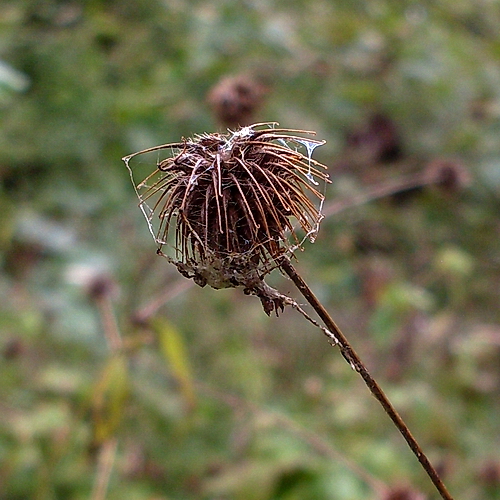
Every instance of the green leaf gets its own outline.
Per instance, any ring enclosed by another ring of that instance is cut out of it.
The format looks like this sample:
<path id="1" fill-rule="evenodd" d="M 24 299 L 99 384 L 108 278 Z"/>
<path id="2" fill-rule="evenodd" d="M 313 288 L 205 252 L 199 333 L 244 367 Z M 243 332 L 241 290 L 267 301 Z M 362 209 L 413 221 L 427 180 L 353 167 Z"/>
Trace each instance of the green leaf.
<path id="1" fill-rule="evenodd" d="M 93 396 L 92 407 L 92 413 L 94 428 L 94 439 L 96 443 L 101 443 L 112 437 L 115 433 L 121 422 L 129 391 L 129 384 L 128 369 L 126 357 L 122 354 L 116 354 L 110 357 L 101 374 L 97 382 Z"/>
<path id="2" fill-rule="evenodd" d="M 195 407 L 196 399 L 194 387 L 193 375 L 183 337 L 181 334 L 170 322 L 163 318 L 157 318 L 152 322 L 152 326 L 158 336 L 161 351 L 166 361 L 169 363 L 172 374 L 179 384 L 181 392 L 189 408 Z"/>

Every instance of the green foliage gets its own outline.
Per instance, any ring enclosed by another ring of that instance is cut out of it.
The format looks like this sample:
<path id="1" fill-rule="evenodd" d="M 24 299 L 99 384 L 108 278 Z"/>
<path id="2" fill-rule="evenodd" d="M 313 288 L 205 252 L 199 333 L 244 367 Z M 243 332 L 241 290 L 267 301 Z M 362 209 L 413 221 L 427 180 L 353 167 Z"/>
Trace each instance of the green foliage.
<path id="1" fill-rule="evenodd" d="M 121 354 L 117 354 L 109 358 L 92 391 L 92 420 L 94 427 L 94 439 L 96 444 L 100 444 L 108 440 L 117 433 L 122 418 L 123 410 L 127 401 L 127 396 L 129 391 L 128 384 L 127 362 L 125 357 Z"/>
<path id="2" fill-rule="evenodd" d="M 186 348 L 181 335 L 169 322 L 162 318 L 158 318 L 153 320 L 151 325 L 157 336 L 161 352 L 170 367 L 172 375 L 177 379 L 181 392 L 187 403 L 192 407 L 195 403 L 195 395 L 192 370 L 190 364 Z"/>
<path id="3" fill-rule="evenodd" d="M 3 1 L 0 25 L 0 264 L 0 499 L 96 499 L 95 486 L 104 469 L 99 459 L 102 446 L 117 438 L 106 499 L 199 499 L 282 500 L 383 498 L 380 487 L 407 484 L 429 495 L 433 489 L 393 427 L 356 375 L 319 332 L 290 310 L 278 318 L 266 318 L 257 300 L 236 290 L 195 289 L 156 253 L 121 157 L 137 150 L 220 128 L 206 102 L 207 93 L 224 75 L 257 74 L 269 91 L 257 121 L 279 121 L 283 127 L 313 129 L 328 143 L 314 156 L 329 166 L 333 184 L 327 188 L 327 203 L 370 193 L 370 187 L 423 171 L 442 160 L 465 165 L 470 182 L 437 183 L 379 199 L 375 196 L 324 219 L 317 242 L 297 254 L 299 269 L 356 347 L 442 473 L 456 499 L 485 500 L 500 496 L 499 411 L 500 267 L 499 263 L 500 127 L 499 10 L 496 2 L 330 1 L 220 1 L 62 2 L 54 0 Z M 393 150 L 369 127 L 376 115 L 389 119 L 397 135 Z M 111 350 L 107 341 L 115 314 L 123 340 L 123 348 Z M 291 282 L 271 275 L 272 285 L 293 296 Z M 155 162 L 138 165 L 147 175 Z"/>

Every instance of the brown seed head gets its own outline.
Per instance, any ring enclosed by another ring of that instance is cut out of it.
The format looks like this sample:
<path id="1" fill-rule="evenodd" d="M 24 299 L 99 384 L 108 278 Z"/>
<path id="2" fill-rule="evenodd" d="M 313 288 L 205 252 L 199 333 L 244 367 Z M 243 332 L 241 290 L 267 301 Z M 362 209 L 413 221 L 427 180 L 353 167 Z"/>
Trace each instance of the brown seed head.
<path id="1" fill-rule="evenodd" d="M 235 127 L 247 125 L 251 123 L 256 112 L 262 106 L 265 95 L 268 91 L 267 87 L 260 81 L 253 77 L 245 75 L 237 75 L 223 78 L 211 89 L 207 97 L 207 100 L 217 119 L 221 124 L 227 127 Z"/>
<path id="2" fill-rule="evenodd" d="M 449 159 L 437 159 L 430 162 L 427 166 L 425 171 L 425 175 L 430 182 L 443 193 L 449 195 L 455 194 L 468 186 L 471 182 L 471 175 L 465 166 L 460 161 Z"/>
<path id="3" fill-rule="evenodd" d="M 223 134 L 215 133 L 199 135 L 179 143 L 163 145 L 136 153 L 123 159 L 133 175 L 129 163 L 132 157 L 151 151 L 168 150 L 172 154 L 158 163 L 156 171 L 135 186 L 141 206 L 158 246 L 158 252 L 171 260 L 182 274 L 192 279 L 201 286 L 209 285 L 215 288 L 242 286 L 250 287 L 268 272 L 277 258 L 302 245 L 294 221 L 310 240 L 314 240 L 322 215 L 311 199 L 323 200 L 323 195 L 316 188 L 318 180 L 329 181 L 324 166 L 311 158 L 312 150 L 325 142 L 304 138 L 296 134 L 311 134 L 311 132 L 270 128 L 270 124 L 257 124 Z M 168 245 L 170 232 L 175 254 L 171 257 L 162 251 Z"/>
<path id="4" fill-rule="evenodd" d="M 404 486 L 395 487 L 390 489 L 383 498 L 385 500 L 426 500 L 425 495 L 410 488 Z"/>

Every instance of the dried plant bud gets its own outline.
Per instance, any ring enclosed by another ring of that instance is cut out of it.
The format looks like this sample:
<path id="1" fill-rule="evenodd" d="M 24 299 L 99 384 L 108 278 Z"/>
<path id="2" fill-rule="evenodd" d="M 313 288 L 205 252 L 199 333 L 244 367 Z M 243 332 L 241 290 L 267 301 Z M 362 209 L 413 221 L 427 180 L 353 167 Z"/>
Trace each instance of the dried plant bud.
<path id="1" fill-rule="evenodd" d="M 317 189 L 318 183 L 315 179 L 329 182 L 324 166 L 311 158 L 313 150 L 325 142 L 305 138 L 296 134 L 313 134 L 307 131 L 269 128 L 274 124 L 257 124 L 223 134 L 216 133 L 199 135 L 179 143 L 163 145 L 136 153 L 123 158 L 133 177 L 130 161 L 134 156 L 153 151 L 167 150 L 170 156 L 158 162 L 156 170 L 144 180 L 135 185 L 140 203 L 158 247 L 158 253 L 168 258 L 184 276 L 191 278 L 200 286 L 209 285 L 215 289 L 242 286 L 253 291 L 275 264 L 279 257 L 300 247 L 305 238 L 314 239 L 323 215 L 312 200 L 317 199 L 321 208 L 324 195 Z M 267 310 L 279 308 L 272 303 L 267 303 Z M 297 231 L 300 227 L 305 236 L 300 240 Z M 173 251 L 168 254 L 168 247 L 173 247 Z"/>
<path id="2" fill-rule="evenodd" d="M 429 163 L 424 174 L 428 181 L 434 185 L 445 194 L 453 194 L 458 192 L 470 184 L 471 180 L 470 174 L 466 167 L 458 161 L 447 159 L 437 159 Z"/>
<path id="3" fill-rule="evenodd" d="M 490 460 L 483 464 L 480 469 L 478 474 L 479 478 L 483 483 L 489 487 L 494 488 L 500 487 L 500 462 Z"/>
<path id="4" fill-rule="evenodd" d="M 261 107 L 264 97 L 268 90 L 263 83 L 250 76 L 244 75 L 239 75 L 222 78 L 210 91 L 207 99 L 209 104 L 220 123 L 227 127 L 235 127 L 249 125 L 252 121 L 257 110 Z"/>
<path id="5" fill-rule="evenodd" d="M 87 284 L 88 293 L 91 299 L 95 300 L 99 300 L 106 296 L 112 296 L 116 291 L 116 285 L 110 277 L 103 274 L 94 276 Z"/>
<path id="6" fill-rule="evenodd" d="M 5 359 L 10 361 L 16 359 L 22 355 L 26 351 L 26 347 L 21 339 L 17 338 L 12 338 L 7 341 L 3 347 L 2 351 L 2 355 Z"/>
<path id="7" fill-rule="evenodd" d="M 383 498 L 383 500 L 426 500 L 426 496 L 419 492 L 408 487 L 402 486 L 399 487 L 391 488 Z"/>
<path id="8" fill-rule="evenodd" d="M 399 130 L 395 122 L 389 117 L 381 113 L 376 113 L 368 117 L 365 123 L 358 127 L 348 132 L 346 136 L 346 149 L 355 163 L 364 167 L 376 164 L 384 164 L 399 160 L 403 155 L 403 148 Z"/>

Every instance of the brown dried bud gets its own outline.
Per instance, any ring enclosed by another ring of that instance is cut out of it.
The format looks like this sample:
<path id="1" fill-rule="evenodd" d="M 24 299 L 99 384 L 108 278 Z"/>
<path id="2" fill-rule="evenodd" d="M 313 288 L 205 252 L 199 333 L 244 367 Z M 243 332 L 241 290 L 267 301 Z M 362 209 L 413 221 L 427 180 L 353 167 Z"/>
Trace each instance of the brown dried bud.
<path id="1" fill-rule="evenodd" d="M 389 163 L 398 160 L 403 156 L 402 143 L 399 130 L 395 122 L 383 113 L 375 113 L 369 117 L 365 123 L 358 127 L 348 132 L 346 136 L 346 144 L 347 150 L 352 154 L 352 159 L 356 158 L 356 163 L 366 166 Z"/>
<path id="2" fill-rule="evenodd" d="M 12 338 L 7 341 L 3 347 L 2 352 L 3 357 L 7 360 L 11 360 L 16 359 L 22 355 L 26 351 L 26 347 L 21 339 L 17 338 Z"/>
<path id="3" fill-rule="evenodd" d="M 405 486 L 395 487 L 390 489 L 383 498 L 385 500 L 426 500 L 426 496 L 419 492 L 415 490 L 409 488 Z"/>
<path id="4" fill-rule="evenodd" d="M 222 78 L 210 91 L 207 99 L 209 104 L 220 123 L 227 127 L 235 127 L 249 125 L 254 119 L 256 111 L 260 108 L 263 103 L 264 97 L 268 90 L 266 86 L 261 82 L 249 76 L 243 75 L 239 75 Z"/>
<path id="5" fill-rule="evenodd" d="M 163 145 L 136 153 L 123 159 L 134 177 L 129 163 L 134 156 L 152 151 L 169 150 L 171 155 L 159 162 L 156 171 L 135 186 L 141 206 L 158 247 L 158 253 L 168 258 L 184 276 L 191 278 L 200 286 L 210 285 L 214 288 L 243 286 L 252 290 L 271 269 L 279 257 L 301 246 L 301 242 L 292 221 L 296 220 L 308 239 L 314 240 L 322 215 L 309 196 L 323 201 L 323 194 L 316 189 L 316 180 L 329 181 L 324 166 L 311 158 L 313 149 L 325 142 L 301 137 L 295 134 L 312 134 L 306 131 L 270 128 L 271 124 L 257 124 L 224 134 L 203 134 L 179 143 Z M 170 246 L 174 248 L 173 256 L 163 251 Z M 169 233 L 173 227 L 175 235 L 169 242 Z M 305 156 L 298 148 L 305 148 Z"/>
<path id="6" fill-rule="evenodd" d="M 496 488 L 500 486 L 500 463 L 493 460 L 487 462 L 482 465 L 479 471 L 479 478 L 483 483 L 489 487 Z"/>
<path id="7" fill-rule="evenodd" d="M 431 161 L 426 168 L 425 175 L 429 182 L 436 186 L 441 191 L 446 194 L 454 194 L 470 184 L 471 180 L 470 174 L 466 167 L 458 161 L 447 159 L 436 159 L 438 160 Z"/>
<path id="8" fill-rule="evenodd" d="M 88 293 L 91 299 L 98 300 L 106 296 L 109 296 L 115 293 L 116 289 L 116 286 L 112 279 L 109 276 L 100 274 L 95 276 L 88 281 L 87 287 Z"/>

